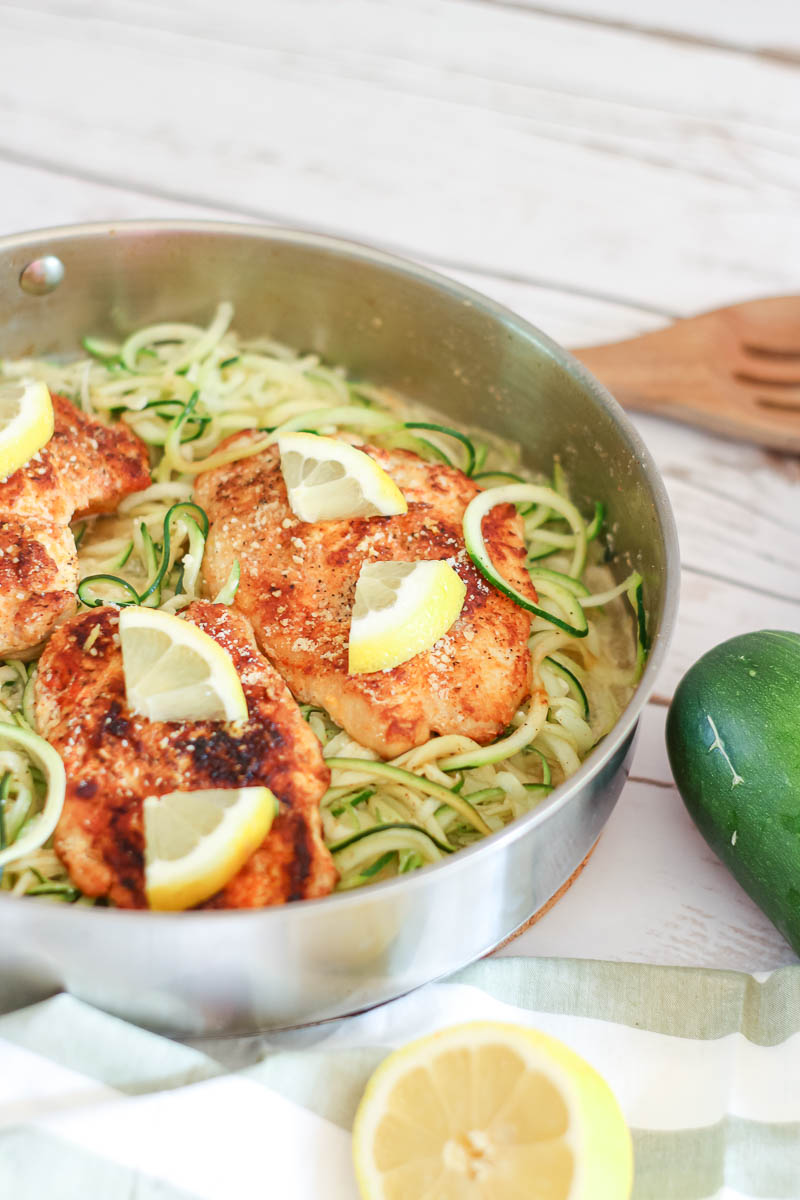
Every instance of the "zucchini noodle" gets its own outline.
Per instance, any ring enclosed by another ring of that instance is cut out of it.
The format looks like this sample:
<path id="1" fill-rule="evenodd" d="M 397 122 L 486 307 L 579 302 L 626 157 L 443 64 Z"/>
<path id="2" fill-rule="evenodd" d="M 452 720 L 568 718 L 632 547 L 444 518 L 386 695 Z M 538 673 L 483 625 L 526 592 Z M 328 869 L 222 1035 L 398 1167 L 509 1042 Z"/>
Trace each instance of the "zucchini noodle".
<path id="1" fill-rule="evenodd" d="M 123 341 L 85 337 L 83 357 L 71 362 L 29 359 L 0 362 L 0 378 L 37 378 L 103 422 L 124 421 L 150 448 L 152 486 L 121 501 L 115 514 L 81 521 L 74 528 L 82 579 L 77 593 L 82 606 L 143 604 L 176 613 L 203 594 L 201 567 L 209 521 L 192 499 L 193 480 L 203 470 L 257 454 L 286 430 L 345 431 L 348 440 L 404 449 L 465 471 L 481 490 L 468 511 L 464 534 L 473 560 L 494 585 L 531 611 L 532 695 L 500 739 L 486 748 L 460 735 L 437 736 L 387 763 L 352 739 L 317 706 L 300 706 L 331 769 L 331 783 L 320 804 L 324 837 L 340 872 L 339 890 L 351 889 L 434 863 L 529 812 L 577 769 L 590 750 L 612 728 L 631 695 L 648 649 L 642 581 L 635 571 L 619 582 L 608 569 L 600 536 L 606 514 L 602 497 L 590 501 L 588 518 L 574 502 L 558 459 L 551 480 L 533 474 L 521 464 L 519 447 L 484 430 L 451 427 L 420 405 L 347 376 L 344 370 L 265 338 L 242 338 L 232 330 L 233 306 L 221 303 L 208 326 L 164 322 L 137 331 Z M 34 760 L 0 739 L 0 854 L 36 827 L 51 792 Z M 538 598 L 535 604 L 499 577 L 482 545 L 480 515 L 504 500 L 516 504 L 523 524 L 528 567 Z M 0 890 L 85 903 L 56 856 L 49 836 L 3 867 Z M 33 688 L 35 663 L 0 661 L 0 722 L 34 735 Z M 215 600 L 233 604 L 241 573 L 238 561 Z M 222 439 L 243 430 L 259 430 L 260 437 L 219 450 Z"/>

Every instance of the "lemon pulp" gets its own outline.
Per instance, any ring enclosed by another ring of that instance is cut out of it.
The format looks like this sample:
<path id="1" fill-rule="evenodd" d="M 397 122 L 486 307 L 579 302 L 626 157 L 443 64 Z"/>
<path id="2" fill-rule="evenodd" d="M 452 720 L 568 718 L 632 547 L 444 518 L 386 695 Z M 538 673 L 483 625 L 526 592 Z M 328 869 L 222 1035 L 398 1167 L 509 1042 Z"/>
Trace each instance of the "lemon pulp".
<path id="1" fill-rule="evenodd" d="M 235 789 L 205 789 L 146 797 L 143 805 L 145 842 L 145 890 L 150 908 L 177 911 L 202 903 L 228 883 L 267 836 L 277 809 L 277 801 L 269 788 L 258 786 Z"/>
<path id="2" fill-rule="evenodd" d="M 632 1185 L 631 1137 L 611 1089 L 592 1067 L 562 1043 L 531 1029 L 492 1022 L 477 1022 L 448 1029 L 412 1043 L 389 1056 L 372 1076 L 355 1118 L 352 1150 L 363 1200 L 410 1200 L 411 1196 L 455 1200 L 628 1200 Z"/>
<path id="3" fill-rule="evenodd" d="M 0 479 L 6 478 L 21 467 L 49 441 L 54 431 L 54 414 L 50 394 L 45 384 L 37 381 L 9 381 L 0 385 Z"/>
<path id="4" fill-rule="evenodd" d="M 444 560 L 428 560 L 417 562 L 371 562 L 363 564 L 357 581 L 349 640 L 348 672 L 358 674 L 390 669 L 431 648 L 449 630 L 460 614 L 466 594 L 466 586 L 452 566 Z"/>
<path id="5" fill-rule="evenodd" d="M 407 505 L 400 489 L 372 457 L 348 443 L 337 439 L 304 432 L 287 432 L 277 438 L 281 459 L 281 467 L 291 510 L 304 522 L 310 522 L 380 515 L 386 516 L 406 513 Z"/>
<path id="6" fill-rule="evenodd" d="M 119 626 L 127 700 L 131 710 L 153 721 L 194 721 L 205 720 L 233 722 L 247 720 L 248 708 L 240 680 L 229 654 L 216 640 L 192 623 L 173 614 L 138 606 L 128 606 L 120 611 Z"/>

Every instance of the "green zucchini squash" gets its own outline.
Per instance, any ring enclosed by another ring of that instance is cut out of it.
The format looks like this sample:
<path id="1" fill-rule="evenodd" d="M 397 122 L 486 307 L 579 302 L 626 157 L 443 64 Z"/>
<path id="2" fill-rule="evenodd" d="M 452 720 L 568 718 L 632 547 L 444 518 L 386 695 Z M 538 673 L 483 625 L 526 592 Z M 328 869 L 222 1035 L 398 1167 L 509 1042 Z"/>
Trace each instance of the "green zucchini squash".
<path id="1" fill-rule="evenodd" d="M 738 636 L 712 649 L 690 668 L 677 689 L 668 714 L 666 730 L 667 749 L 675 781 L 688 810 L 709 845 L 798 953 L 800 949 L 800 633 L 761 631 Z"/>

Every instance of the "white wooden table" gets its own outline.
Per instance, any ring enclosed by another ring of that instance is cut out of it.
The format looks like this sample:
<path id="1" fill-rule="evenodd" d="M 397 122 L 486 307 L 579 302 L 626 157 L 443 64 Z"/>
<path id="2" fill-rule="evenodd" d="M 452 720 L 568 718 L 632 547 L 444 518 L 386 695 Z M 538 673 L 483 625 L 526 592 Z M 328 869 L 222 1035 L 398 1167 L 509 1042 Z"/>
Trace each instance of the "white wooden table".
<path id="1" fill-rule="evenodd" d="M 510 305 L 567 346 L 614 340 L 734 300 L 800 290 L 800 15 L 794 0 L 650 0 L 401 0 L 165 0 L 147 5 L 133 0 L 0 0 L 0 233 L 75 221 L 170 216 L 241 217 L 330 232 L 383 246 L 431 264 Z M 800 462 L 650 418 L 635 419 L 664 475 L 678 520 L 683 556 L 683 592 L 677 634 L 654 701 L 646 709 L 632 777 L 591 862 L 564 900 L 511 947 L 514 953 L 590 956 L 759 970 L 796 960 L 790 949 L 704 845 L 672 785 L 662 737 L 667 703 L 683 671 L 707 648 L 733 633 L 764 627 L 800 630 Z"/>

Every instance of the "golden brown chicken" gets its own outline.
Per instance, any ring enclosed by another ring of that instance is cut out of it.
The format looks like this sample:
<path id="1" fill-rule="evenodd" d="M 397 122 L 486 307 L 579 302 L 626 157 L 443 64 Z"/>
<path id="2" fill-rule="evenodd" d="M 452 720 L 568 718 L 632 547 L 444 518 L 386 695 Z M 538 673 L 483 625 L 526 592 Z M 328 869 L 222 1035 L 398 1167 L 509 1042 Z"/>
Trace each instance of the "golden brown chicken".
<path id="1" fill-rule="evenodd" d="M 502 732 L 531 688 L 530 616 L 487 583 L 468 558 L 461 530 L 465 507 L 480 489 L 458 469 L 426 461 L 407 451 L 362 447 L 394 480 L 407 499 L 406 515 L 306 523 L 297 519 L 289 507 L 276 446 L 199 476 L 194 495 L 212 521 L 202 569 L 211 594 L 224 584 L 235 558 L 240 561 L 241 577 L 235 603 L 252 620 L 260 645 L 300 700 L 320 705 L 357 740 L 389 758 L 427 740 L 431 733 L 459 733 L 486 744 Z M 366 675 L 348 675 L 347 646 L 356 581 L 363 561 L 412 560 L 448 559 L 468 588 L 463 610 L 453 627 L 432 649 L 392 669 Z M 495 507 L 483 521 L 484 536 L 496 566 L 521 592 L 536 599 L 526 567 L 521 523 L 513 505 Z M 260 435 L 247 433 L 228 440 L 229 445 Z"/>
<path id="2" fill-rule="evenodd" d="M 87 516 L 113 510 L 123 497 L 150 485 L 147 447 L 124 424 L 106 426 L 82 413 L 64 397 L 53 394 L 54 434 L 47 444 L 22 467 L 0 483 L 0 657 L 25 655 L 48 635 L 61 617 L 75 609 L 78 568 L 74 539 L 68 527 L 74 516 Z"/>
<path id="3" fill-rule="evenodd" d="M 280 801 L 280 811 L 265 841 L 224 889 L 206 903 L 208 907 L 259 907 L 329 893 L 338 875 L 322 840 L 319 801 L 330 779 L 318 743 L 280 677 L 257 650 L 249 621 L 226 606 L 198 600 L 186 610 L 185 617 L 225 646 L 239 674 L 249 710 L 249 721 L 232 732 L 223 722 L 151 722 L 127 709 L 116 607 L 100 607 L 68 620 L 53 634 L 41 658 L 35 692 L 37 727 L 62 756 L 67 773 L 67 796 L 53 844 L 74 882 L 87 896 L 107 896 L 120 907 L 145 907 L 142 804 L 145 796 L 212 787 L 267 785 Z"/>
<path id="4" fill-rule="evenodd" d="M 23 654 L 46 637 L 61 617 L 75 609 L 78 568 L 74 538 L 68 526 L 51 521 L 0 516 L 0 658 Z"/>

